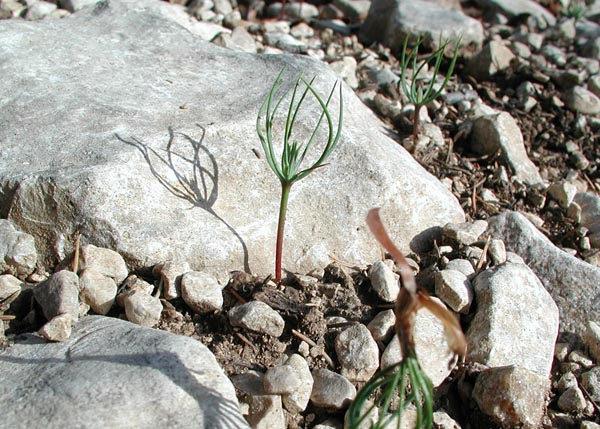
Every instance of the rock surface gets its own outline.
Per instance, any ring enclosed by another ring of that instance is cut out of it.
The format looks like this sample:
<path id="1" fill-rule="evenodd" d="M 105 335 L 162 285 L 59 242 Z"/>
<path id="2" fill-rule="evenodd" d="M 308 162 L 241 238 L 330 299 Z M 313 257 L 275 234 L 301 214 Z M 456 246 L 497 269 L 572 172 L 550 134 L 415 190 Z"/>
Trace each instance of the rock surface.
<path id="1" fill-rule="evenodd" d="M 0 272 L 4 273 L 8 272 L 20 278 L 23 278 L 31 273 L 35 268 L 37 260 L 37 255 L 34 237 L 18 230 L 11 221 L 4 219 L 0 219 Z"/>
<path id="2" fill-rule="evenodd" d="M 520 255 L 540 280 L 552 297 L 559 309 L 560 315 L 561 332 L 572 332 L 583 336 L 588 320 L 600 320 L 600 269 L 569 255 L 555 246 L 521 214 L 514 212 L 506 212 L 489 219 L 488 233 L 497 238 L 501 239 L 505 242 L 507 249 Z"/>
<path id="3" fill-rule="evenodd" d="M 79 280 L 78 275 L 70 271 L 63 270 L 55 273 L 47 280 L 39 284 L 33 289 L 35 298 L 38 303 L 42 307 L 43 313 L 47 320 L 51 320 L 56 316 L 67 313 L 71 315 L 74 320 L 77 320 L 79 315 Z"/>
<path id="4" fill-rule="evenodd" d="M 467 360 L 484 364 L 493 367 L 516 365 L 545 377 L 549 376 L 554 355 L 554 347 L 558 332 L 559 321 L 558 310 L 550 295 L 530 269 L 522 264 L 506 263 L 485 271 L 475 278 L 474 284 L 477 306 L 477 311 L 466 334 L 468 345 Z"/>
<path id="5" fill-rule="evenodd" d="M 193 422 L 194 427 L 222 429 L 248 427 L 241 415 L 233 387 L 208 349 L 195 340 L 159 331 L 138 327 L 122 320 L 88 315 L 75 325 L 70 339 L 63 343 L 46 343 L 37 336 L 29 334 L 16 341 L 14 345 L 0 354 L 0 371 L 3 375 L 3 381 L 0 385 L 0 401 L 4 404 L 13 403 L 15 391 L 19 392 L 19 406 L 5 407 L 2 418 L 6 427 L 38 427 L 41 421 L 49 429 L 71 427 L 119 427 L 138 428 L 157 427 L 186 428 Z M 92 374 L 101 375 L 103 382 L 99 382 Z"/>
<path id="6" fill-rule="evenodd" d="M 43 264 L 50 265 L 60 257 L 55 250 L 57 243 L 72 243 L 77 229 L 91 244 L 114 249 L 124 256 L 131 270 L 179 257 L 190 262 L 191 269 L 205 271 L 222 280 L 230 269 L 245 269 L 257 273 L 271 272 L 276 229 L 279 184 L 263 159 L 257 159 L 252 150 L 260 147 L 255 128 L 257 110 L 280 70 L 287 65 L 284 87 L 289 88 L 297 72 L 316 76 L 316 90 L 325 95 L 337 79 L 327 67 L 309 58 L 285 56 L 250 56 L 204 43 L 181 17 L 176 7 L 156 1 L 111 0 L 63 19 L 31 23 L 14 20 L 3 22 L 0 43 L 2 85 L 3 119 L 14 125 L 0 129 L 0 185 L 7 191 L 0 196 L 0 205 L 8 206 L 8 217 L 36 239 Z M 382 124 L 346 86 L 344 90 L 344 132 L 329 165 L 297 184 L 291 192 L 283 260 L 285 269 L 303 272 L 326 265 L 332 252 L 342 259 L 365 263 L 377 259 L 380 250 L 363 223 L 368 208 L 383 205 L 382 216 L 401 249 L 422 245 L 438 226 L 449 221 L 461 222 L 465 217 L 456 199 L 386 134 Z M 295 129 L 301 136 L 309 133 L 307 118 L 319 114 L 314 104 L 306 103 L 305 117 L 299 119 Z M 206 188 L 194 187 L 191 181 L 201 165 Z M 336 189 L 322 199 L 324 189 Z"/>
<path id="7" fill-rule="evenodd" d="M 285 324 L 284 319 L 280 316 L 278 312 L 265 303 L 260 301 L 252 301 L 229 309 L 228 315 L 231 325 L 235 327 L 241 327 L 272 336 L 277 337 L 282 335 Z"/>
<path id="8" fill-rule="evenodd" d="M 341 365 L 341 375 L 352 381 L 368 381 L 379 367 L 379 350 L 377 345 L 370 332 L 364 324 L 357 324 L 342 331 L 335 339 L 335 348 L 338 359 Z"/>

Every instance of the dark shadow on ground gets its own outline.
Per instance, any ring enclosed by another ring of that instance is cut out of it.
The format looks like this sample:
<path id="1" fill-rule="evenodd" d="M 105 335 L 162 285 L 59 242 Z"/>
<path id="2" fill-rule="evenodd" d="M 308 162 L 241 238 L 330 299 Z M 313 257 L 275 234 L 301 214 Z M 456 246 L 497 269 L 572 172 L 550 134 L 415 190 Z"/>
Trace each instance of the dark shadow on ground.
<path id="1" fill-rule="evenodd" d="M 201 131 L 200 139 L 195 139 L 187 134 L 176 132 L 169 128 L 169 139 L 162 154 L 147 144 L 134 137 L 127 140 L 115 133 L 116 138 L 122 142 L 138 149 L 147 163 L 153 176 L 174 196 L 189 202 L 192 206 L 201 208 L 222 222 L 240 243 L 243 251 L 243 259 L 244 269 L 247 273 L 251 273 L 249 265 L 249 253 L 245 242 L 236 230 L 222 217 L 213 208 L 218 196 L 219 167 L 214 156 L 203 143 L 206 135 L 206 129 L 200 125 L 196 124 Z M 171 180 L 159 171 L 160 167 L 166 167 L 174 173 L 175 181 Z M 175 148 L 178 141 L 188 145 L 187 147 Z M 203 164 L 201 158 L 207 159 L 209 163 Z M 182 139 L 177 139 L 178 135 Z"/>

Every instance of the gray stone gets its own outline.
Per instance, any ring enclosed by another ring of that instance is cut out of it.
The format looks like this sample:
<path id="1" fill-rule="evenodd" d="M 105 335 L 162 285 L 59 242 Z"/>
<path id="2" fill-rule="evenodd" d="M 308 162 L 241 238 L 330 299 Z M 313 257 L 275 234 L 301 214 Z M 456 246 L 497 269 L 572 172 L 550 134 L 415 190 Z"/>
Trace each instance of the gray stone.
<path id="1" fill-rule="evenodd" d="M 114 303 L 117 293 L 117 285 L 113 279 L 105 276 L 92 268 L 84 269 L 80 274 L 79 281 L 80 292 L 82 300 L 91 307 L 94 312 L 101 315 L 106 315 L 109 311 Z"/>
<path id="2" fill-rule="evenodd" d="M 424 0 L 416 0 L 408 2 L 397 0 L 373 0 L 368 15 L 361 27 L 360 36 L 365 45 L 375 41 L 380 41 L 396 52 L 400 52 L 407 35 L 413 36 L 422 35 L 434 50 L 438 47 L 440 39 L 447 39 L 456 40 L 457 36 L 462 36 L 459 53 L 463 56 L 468 56 L 480 50 L 483 42 L 483 28 L 480 22 L 467 16 L 457 9 L 442 6 L 438 3 Z"/>
<path id="3" fill-rule="evenodd" d="M 193 339 L 156 330 L 138 327 L 126 321 L 98 316 L 87 316 L 75 325 L 71 337 L 63 343 L 44 343 L 38 336 L 29 334 L 15 340 L 15 345 L 0 353 L 0 371 L 3 375 L 3 381 L 0 385 L 0 400 L 2 404 L 14 403 L 18 396 L 19 407 L 4 407 L 2 418 L 7 427 L 39 427 L 41 421 L 47 429 L 75 427 L 106 428 L 132 428 L 167 427 L 177 429 L 188 428 L 193 421 L 194 427 L 208 429 L 248 428 L 241 414 L 234 389 L 212 354 L 203 344 Z"/>
<path id="4" fill-rule="evenodd" d="M 214 1 L 214 5 L 213 9 L 216 13 L 224 15 L 226 15 L 232 12 L 233 10 L 231 3 L 229 0 L 212 0 Z"/>
<path id="5" fill-rule="evenodd" d="M 589 351 L 591 356 L 596 360 L 596 362 L 600 363 L 600 325 L 594 321 L 590 320 L 587 324 L 586 329 L 584 336 L 584 341 Z"/>
<path id="6" fill-rule="evenodd" d="M 473 56 L 467 64 L 465 72 L 479 81 L 483 81 L 488 80 L 500 72 L 507 70 L 510 66 L 512 61 L 516 58 L 512 51 L 500 41 L 493 40 L 486 44 L 480 52 Z"/>
<path id="7" fill-rule="evenodd" d="M 134 275 L 130 275 L 125 281 L 122 285 L 120 289 L 116 298 L 118 305 L 124 308 L 124 299 L 127 295 L 135 290 L 139 290 L 143 291 L 146 295 L 152 295 L 154 290 L 154 286 L 147 282 L 141 279 Z"/>
<path id="8" fill-rule="evenodd" d="M 228 315 L 231 325 L 235 327 L 242 327 L 257 332 L 277 337 L 282 335 L 285 324 L 285 322 L 278 312 L 265 303 L 260 301 L 252 301 L 241 305 L 236 306 L 229 310 Z"/>
<path id="9" fill-rule="evenodd" d="M 308 51 L 308 46 L 304 42 L 297 39 L 291 35 L 278 32 L 269 32 L 264 34 L 263 41 L 266 45 L 277 48 L 289 53 L 298 54 L 306 54 Z"/>
<path id="10" fill-rule="evenodd" d="M 558 342 L 555 345 L 555 350 L 554 355 L 556 359 L 560 362 L 561 362 L 565 361 L 567 357 L 570 352 L 570 346 L 568 343 Z"/>
<path id="11" fill-rule="evenodd" d="M 600 75 L 594 75 L 596 76 L 591 76 L 588 81 L 588 89 L 597 96 L 600 97 Z"/>
<path id="12" fill-rule="evenodd" d="M 319 10 L 315 5 L 308 3 L 300 2 L 302 3 L 290 3 L 285 3 L 284 12 L 287 17 L 292 20 L 302 20 L 308 22 L 315 18 L 319 16 Z"/>
<path id="13" fill-rule="evenodd" d="M 575 350 L 568 354 L 568 361 L 570 362 L 577 363 L 580 367 L 587 368 L 592 367 L 594 363 L 585 353 L 580 350 Z"/>
<path id="14" fill-rule="evenodd" d="M 0 275 L 0 303 L 3 303 L 8 300 L 12 296 L 16 297 L 20 294 L 22 287 L 21 288 L 22 283 L 19 279 L 9 274 Z M 1 305 L 0 309 L 2 309 Z"/>
<path id="15" fill-rule="evenodd" d="M 300 381 L 300 385 L 292 392 L 282 396 L 283 405 L 289 412 L 302 413 L 306 408 L 311 396 L 313 385 L 313 378 L 307 362 L 303 357 L 297 354 L 292 354 L 285 363 L 285 365 L 292 368 L 295 372 Z"/>
<path id="16" fill-rule="evenodd" d="M 33 272 L 36 266 L 37 259 L 37 255 L 34 237 L 26 233 L 18 231 L 10 220 L 0 219 L 0 273 L 6 273 L 14 275 L 22 279 Z"/>
<path id="17" fill-rule="evenodd" d="M 98 0 L 58 0 L 58 4 L 61 8 L 73 13 L 74 12 L 82 9 L 87 6 L 94 5 L 100 1 Z"/>
<path id="18" fill-rule="evenodd" d="M 35 2 L 28 7 L 24 18 L 31 21 L 35 21 L 43 19 L 49 15 L 57 9 L 57 5 L 53 3 L 41 0 Z"/>
<path id="19" fill-rule="evenodd" d="M 321 368 L 312 371 L 314 383 L 310 399 L 315 406 L 320 407 L 339 409 L 346 408 L 355 397 L 357 392 L 355 387 L 343 376 L 327 369 Z"/>
<path id="20" fill-rule="evenodd" d="M 37 285 L 33 288 L 35 298 L 42 308 L 43 313 L 47 320 L 51 320 L 56 316 L 67 313 L 71 315 L 74 320 L 78 320 L 79 310 L 79 279 L 76 273 L 64 270 L 55 273 L 47 280 Z"/>
<path id="21" fill-rule="evenodd" d="M 494 265 L 498 265 L 503 263 L 507 261 L 507 254 L 504 242 L 498 239 L 491 239 L 489 245 L 488 252 L 492 261 Z"/>
<path id="22" fill-rule="evenodd" d="M 379 367 L 379 349 L 370 332 L 365 325 L 358 323 L 342 331 L 335 339 L 335 348 L 338 360 L 341 366 L 341 375 L 351 381 L 368 381 Z"/>
<path id="23" fill-rule="evenodd" d="M 526 265 L 506 263 L 483 272 L 476 277 L 473 284 L 476 296 L 477 310 L 466 335 L 468 344 L 467 360 L 494 367 L 516 365 L 545 377 L 549 376 L 553 361 L 554 347 L 558 332 L 559 314 L 556 305 L 537 277 Z"/>
<path id="24" fill-rule="evenodd" d="M 492 155 L 498 153 L 502 160 L 516 177 L 520 180 L 529 185 L 538 185 L 544 183 L 535 165 L 528 157 L 525 147 L 522 134 L 514 118 L 507 111 L 496 114 L 481 116 L 474 120 L 471 136 L 471 148 L 477 153 L 483 155 Z"/>
<path id="25" fill-rule="evenodd" d="M 221 282 L 225 273 L 238 268 L 264 275 L 272 271 L 280 185 L 265 161 L 251 151 L 261 147 L 255 130 L 257 111 L 281 69 L 287 65 L 283 88 L 289 89 L 296 75 L 318 76 L 313 85 L 325 97 L 337 78 L 326 65 L 306 57 L 280 56 L 255 57 L 204 43 L 194 32 L 191 18 L 181 21 L 178 7 L 153 0 L 111 0 L 105 8 L 81 10 L 68 19 L 44 22 L 44 26 L 16 20 L 3 21 L 0 42 L 2 57 L 0 98 L 8 100 L 1 110 L 2 121 L 14 125 L 0 128 L 0 186 L 8 191 L 0 196 L 0 204 L 20 228 L 36 237 L 42 266 L 53 267 L 58 260 L 54 246 L 62 236 L 68 243 L 79 230 L 87 241 L 123 254 L 131 271 L 177 258 L 190 262 L 190 268 L 212 274 Z M 344 85 L 344 134 L 328 165 L 296 185 L 291 193 L 283 258 L 284 269 L 294 272 L 308 272 L 328 265 L 330 253 L 359 264 L 377 260 L 381 250 L 367 228 L 347 228 L 363 225 L 367 209 L 383 204 L 382 219 L 402 252 L 427 247 L 440 224 L 464 221 L 464 214 L 456 198 L 390 138 L 367 106 Z M 311 122 L 321 111 L 308 99 L 295 128 L 299 136 L 308 136 Z M 189 186 L 200 164 L 206 188 Z M 337 118 L 337 93 L 332 101 L 332 115 Z M 324 198 L 314 198 L 328 189 L 338 190 Z"/>
<path id="26" fill-rule="evenodd" d="M 568 208 L 578 191 L 576 186 L 569 182 L 565 181 L 561 181 L 550 185 L 547 189 L 548 194 L 564 208 Z"/>
<path id="27" fill-rule="evenodd" d="M 588 421 L 582 421 L 580 427 L 580 429 L 600 429 L 600 424 L 594 422 Z"/>
<path id="28" fill-rule="evenodd" d="M 461 425 L 457 422 L 444 411 L 437 411 L 433 413 L 433 419 L 436 429 L 461 429 Z"/>
<path id="29" fill-rule="evenodd" d="M 445 335 L 444 327 L 443 323 L 426 308 L 420 308 L 417 313 L 414 330 L 415 346 L 420 365 L 435 387 L 439 386 L 448 376 L 452 370 L 456 361 L 455 357 L 448 347 Z M 385 369 L 401 361 L 402 357 L 400 346 L 397 336 L 394 336 L 386 348 L 381 357 L 381 368 Z M 438 299 L 433 297 L 441 306 L 445 305 Z"/>
<path id="30" fill-rule="evenodd" d="M 148 294 L 139 288 L 130 292 L 123 298 L 123 302 L 126 316 L 130 322 L 146 327 L 153 327 L 159 322 L 163 308 L 159 298 Z"/>
<path id="31" fill-rule="evenodd" d="M 81 248 L 80 255 L 79 268 L 80 270 L 93 269 L 104 276 L 112 278 L 117 284 L 121 284 L 126 278 L 128 274 L 128 270 L 123 257 L 116 252 L 110 249 L 97 247 L 93 245 L 86 245 Z"/>
<path id="32" fill-rule="evenodd" d="M 73 320 L 72 316 L 69 314 L 63 314 L 56 316 L 49 321 L 39 330 L 39 334 L 49 341 L 56 342 L 64 342 L 71 336 Z"/>
<path id="33" fill-rule="evenodd" d="M 312 27 L 304 22 L 301 22 L 291 27 L 290 32 L 291 35 L 298 39 L 302 39 L 311 38 L 314 36 L 314 31 Z"/>
<path id="34" fill-rule="evenodd" d="M 399 291 L 399 282 L 398 284 L 399 277 L 385 261 L 376 261 L 369 270 L 369 276 L 372 288 L 381 299 L 387 302 L 393 302 L 397 299 Z"/>
<path id="35" fill-rule="evenodd" d="M 473 266 L 469 260 L 463 259 L 454 259 L 449 261 L 446 265 L 446 269 L 458 271 L 464 274 L 467 278 L 471 278 L 475 271 Z"/>
<path id="36" fill-rule="evenodd" d="M 257 51 L 256 43 L 253 37 L 249 34 L 247 30 L 239 26 L 234 28 L 231 34 L 227 33 L 220 33 L 212 42 L 216 45 L 235 50 L 252 53 L 256 53 Z"/>
<path id="37" fill-rule="evenodd" d="M 510 19 L 522 15 L 530 15 L 538 19 L 539 23 L 545 22 L 547 25 L 552 26 L 556 24 L 556 19 L 552 13 L 533 0 L 480 0 L 479 2 L 484 8 L 489 10 L 492 12 L 497 12 L 501 13 Z"/>
<path id="38" fill-rule="evenodd" d="M 286 429 L 286 425 L 285 416 L 283 412 L 281 395 L 257 395 L 251 397 L 249 414 L 247 419 L 253 429 Z"/>
<path id="39" fill-rule="evenodd" d="M 538 427 L 544 413 L 546 395 L 549 387 L 548 378 L 518 366 L 505 366 L 486 369 L 481 372 L 476 381 L 473 391 L 473 396 L 481 411 L 495 419 L 499 423 L 505 426 L 523 425 L 527 427 Z"/>
<path id="40" fill-rule="evenodd" d="M 394 333 L 395 320 L 396 320 L 394 312 L 391 308 L 380 312 L 371 320 L 367 326 L 371 334 L 376 342 L 380 342 L 384 343 L 389 341 Z"/>
<path id="41" fill-rule="evenodd" d="M 190 267 L 187 261 L 181 260 L 173 260 L 155 265 L 151 273 L 156 277 L 160 277 L 162 284 L 162 293 L 164 298 L 168 300 L 178 298 L 181 294 L 181 279 L 184 274 L 190 271 Z"/>
<path id="42" fill-rule="evenodd" d="M 596 194 L 589 192 L 579 192 L 574 198 L 574 203 L 571 207 L 575 206 L 579 208 L 579 222 L 581 225 L 589 230 L 589 236 L 591 245 L 596 248 L 600 246 L 600 199 Z"/>
<path id="43" fill-rule="evenodd" d="M 212 276 L 206 273 L 191 271 L 184 274 L 181 279 L 181 292 L 184 302 L 195 312 L 200 314 L 220 310 L 223 304 L 223 297 L 222 288 L 216 279 Z"/>
<path id="44" fill-rule="evenodd" d="M 484 220 L 474 220 L 476 221 L 457 224 L 449 223 L 444 226 L 442 231 L 443 237 L 457 242 L 462 245 L 470 245 L 478 241 L 480 236 L 487 230 L 487 222 Z"/>
<path id="45" fill-rule="evenodd" d="M 591 115 L 597 115 L 600 111 L 600 98 L 590 91 L 580 86 L 575 86 L 570 89 L 565 91 L 562 98 L 568 108 L 576 112 Z"/>
<path id="46" fill-rule="evenodd" d="M 581 387 L 585 388 L 591 400 L 596 402 L 600 401 L 600 366 L 597 366 L 586 372 L 581 375 Z"/>
<path id="47" fill-rule="evenodd" d="M 502 239 L 506 243 L 507 249 L 520 255 L 541 281 L 558 306 L 560 314 L 561 332 L 570 332 L 583 335 L 588 320 L 600 320 L 600 269 L 565 253 L 559 249 L 522 215 L 515 212 L 507 212 L 490 218 L 488 231 L 493 237 Z"/>
<path id="48" fill-rule="evenodd" d="M 351 56 L 344 56 L 341 60 L 332 62 L 329 65 L 335 73 L 345 81 L 351 88 L 356 89 L 359 87 L 359 82 L 356 76 L 357 64 L 356 59 Z"/>
<path id="49" fill-rule="evenodd" d="M 435 273 L 435 293 L 442 301 L 456 312 L 467 314 L 473 301 L 473 289 L 471 283 L 465 274 L 450 269 L 446 269 Z"/>
<path id="50" fill-rule="evenodd" d="M 345 18 L 352 22 L 363 22 L 367 18 L 368 14 L 371 4 L 371 0 L 334 0 L 333 4 L 337 8 L 343 13 Z"/>
<path id="51" fill-rule="evenodd" d="M 267 394 L 290 394 L 301 385 L 301 381 L 296 372 L 291 366 L 284 365 L 282 366 L 268 368 L 263 377 L 264 389 Z"/>
<path id="52" fill-rule="evenodd" d="M 559 409 L 566 412 L 580 412 L 585 409 L 586 405 L 586 400 L 581 390 L 577 386 L 573 386 L 565 390 L 560 396 L 557 403 Z"/>
<path id="53" fill-rule="evenodd" d="M 570 388 L 579 386 L 577 380 L 575 376 L 572 372 L 568 372 L 564 374 L 560 377 L 560 378 L 556 384 L 556 389 L 561 393 L 565 391 Z"/>

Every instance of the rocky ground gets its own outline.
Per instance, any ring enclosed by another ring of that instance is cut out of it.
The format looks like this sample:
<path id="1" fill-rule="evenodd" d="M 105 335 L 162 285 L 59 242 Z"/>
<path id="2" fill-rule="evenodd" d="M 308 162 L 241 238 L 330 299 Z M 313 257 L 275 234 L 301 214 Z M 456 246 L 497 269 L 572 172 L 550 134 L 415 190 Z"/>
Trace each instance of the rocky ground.
<path id="1" fill-rule="evenodd" d="M 317 5 L 304 3 L 273 4 L 196 0 L 182 6 L 205 39 L 232 49 L 261 53 L 292 53 L 312 56 L 327 63 L 389 127 L 389 134 L 455 194 L 471 223 L 447 227 L 432 251 L 410 257 L 420 284 L 459 314 L 469 341 L 469 355 L 449 370 L 440 325 L 424 312 L 417 323 L 417 348 L 436 387 L 436 425 L 445 428 L 514 427 L 595 428 L 600 421 L 599 328 L 592 316 L 562 322 L 557 343 L 558 314 L 567 311 L 547 283 L 563 281 L 522 264 L 525 255 L 505 250 L 516 240 L 538 242 L 534 232 L 502 236 L 500 221 L 487 219 L 507 211 L 519 211 L 559 248 L 592 265 L 600 265 L 600 208 L 594 196 L 600 189 L 598 146 L 600 131 L 600 31 L 598 6 L 572 2 L 545 4 L 548 10 L 514 11 L 502 2 L 448 2 L 482 25 L 481 39 L 471 38 L 477 53 L 461 52 L 454 76 L 438 100 L 428 104 L 417 145 L 410 137 L 413 108 L 398 88 L 400 65 L 392 42 L 371 40 L 361 29 L 369 12 L 370 2 L 341 0 Z M 386 262 L 358 267 L 336 260 L 322 272 L 291 274 L 281 285 L 237 271 L 223 289 L 215 280 L 173 262 L 127 279 L 119 290 L 118 305 L 105 305 L 92 291 L 82 299 L 95 311 L 197 339 L 208 346 L 233 382 L 254 428 L 341 428 L 348 403 L 377 368 L 361 359 L 372 354 L 391 365 L 394 361 L 391 306 L 397 290 L 394 272 Z M 40 294 L 6 277 L 0 303 L 6 307 L 8 337 L 43 325 L 45 337 L 64 341 L 65 312 L 76 318 L 80 312 L 78 298 L 70 298 L 71 308 L 31 311 L 32 293 L 41 302 Z M 32 20 L 62 18 L 85 5 L 74 1 L 58 3 L 0 0 L 1 17 Z M 111 276 L 114 283 L 102 289 L 114 291 L 129 273 L 122 262 L 116 262 L 118 275 L 79 274 L 79 279 L 52 279 L 59 283 L 94 283 Z M 94 248 L 82 250 L 83 271 L 93 265 Z M 497 410 L 500 396 L 513 405 Z M 494 337 L 494 348 L 486 348 L 484 338 Z M 18 233 L 5 224 L 6 236 Z M 7 269 L 5 273 L 23 277 L 18 271 Z M 518 390 L 524 379 L 530 390 Z M 579 328 L 564 329 L 570 322 Z"/>

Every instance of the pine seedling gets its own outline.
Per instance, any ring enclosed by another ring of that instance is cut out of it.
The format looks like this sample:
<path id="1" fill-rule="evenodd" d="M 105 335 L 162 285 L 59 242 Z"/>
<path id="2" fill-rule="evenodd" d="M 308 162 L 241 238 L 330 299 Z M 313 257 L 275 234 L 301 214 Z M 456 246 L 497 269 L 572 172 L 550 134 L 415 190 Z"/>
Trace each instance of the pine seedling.
<path id="1" fill-rule="evenodd" d="M 358 393 L 348 412 L 348 429 L 364 428 L 367 418 L 371 420 L 370 429 L 380 429 L 401 428 L 402 420 L 408 407 L 413 407 L 416 412 L 416 429 L 431 429 L 433 422 L 433 385 L 419 364 L 415 349 L 414 328 L 417 311 L 423 306 L 443 322 L 446 336 L 450 348 L 456 355 L 464 355 L 466 351 L 466 342 L 459 323 L 449 311 L 435 301 L 424 291 L 418 290 L 414 275 L 405 258 L 389 238 L 380 219 L 378 209 L 371 209 L 367 217 L 367 223 L 374 236 L 393 258 L 399 270 L 402 286 L 395 304 L 394 312 L 396 317 L 395 332 L 399 340 L 402 356 L 401 362 L 375 374 Z M 392 409 L 397 396 L 397 406 Z"/>
<path id="2" fill-rule="evenodd" d="M 283 135 L 283 141 L 280 156 L 274 145 L 273 128 L 278 110 L 289 93 L 284 93 L 277 99 L 277 93 L 281 86 L 282 77 L 285 67 L 278 75 L 258 113 L 256 126 L 258 135 L 269 166 L 278 178 L 281 184 L 281 197 L 276 241 L 275 272 L 275 280 L 280 282 L 285 221 L 290 191 L 293 184 L 323 166 L 337 145 L 341 135 L 343 116 L 342 88 L 339 84 L 339 111 L 337 128 L 334 128 L 333 120 L 329 110 L 329 105 L 338 82 L 336 82 L 325 100 L 318 94 L 312 85 L 314 78 L 308 82 L 300 75 L 296 80 L 287 110 Z M 322 111 L 316 124 L 307 141 L 303 143 L 297 141 L 293 133 L 299 111 L 309 95 L 314 97 Z M 305 167 L 302 165 L 308 153 L 314 145 L 319 129 L 324 118 L 326 122 L 327 138 L 320 155 L 316 160 Z"/>
<path id="3" fill-rule="evenodd" d="M 450 44 L 450 40 L 444 40 L 440 39 L 439 47 L 424 60 L 419 62 L 419 49 L 423 41 L 419 35 L 415 46 L 408 53 L 408 45 L 409 35 L 404 40 L 401 56 L 401 73 L 399 85 L 401 86 L 403 92 L 415 108 L 414 112 L 412 133 L 413 145 L 416 146 L 418 135 L 418 131 L 419 113 L 421 108 L 437 98 L 447 85 L 453 73 L 458 56 L 458 50 L 460 45 L 461 37 L 456 40 L 454 44 L 454 52 L 442 83 L 436 89 L 436 79 L 441 67 L 445 52 Z M 430 63 L 434 65 L 432 78 L 426 82 L 420 75 Z M 409 67 L 411 69 L 410 76 L 410 84 L 408 74 Z"/>

